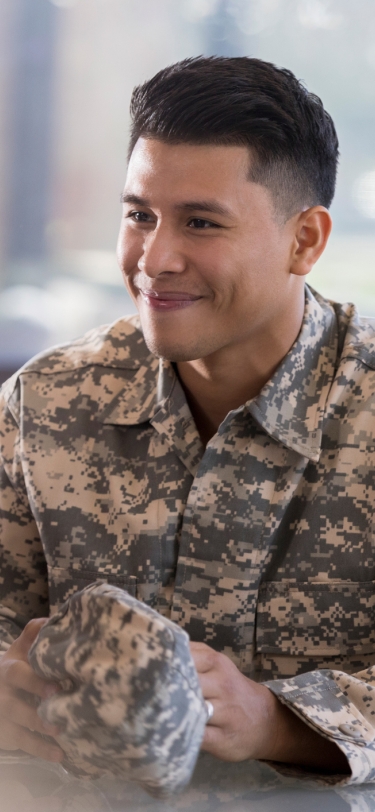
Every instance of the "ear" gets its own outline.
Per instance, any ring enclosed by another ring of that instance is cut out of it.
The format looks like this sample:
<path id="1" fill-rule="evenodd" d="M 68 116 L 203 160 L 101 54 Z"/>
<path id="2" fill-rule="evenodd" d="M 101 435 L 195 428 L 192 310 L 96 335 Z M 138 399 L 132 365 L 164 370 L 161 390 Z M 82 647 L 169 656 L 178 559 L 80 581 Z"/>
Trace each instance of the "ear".
<path id="1" fill-rule="evenodd" d="M 325 248 L 332 229 L 332 220 L 327 208 L 320 206 L 316 206 L 306 210 L 299 214 L 295 226 L 295 239 L 290 270 L 291 273 L 299 276 L 307 275 L 311 270 L 321 255 Z"/>

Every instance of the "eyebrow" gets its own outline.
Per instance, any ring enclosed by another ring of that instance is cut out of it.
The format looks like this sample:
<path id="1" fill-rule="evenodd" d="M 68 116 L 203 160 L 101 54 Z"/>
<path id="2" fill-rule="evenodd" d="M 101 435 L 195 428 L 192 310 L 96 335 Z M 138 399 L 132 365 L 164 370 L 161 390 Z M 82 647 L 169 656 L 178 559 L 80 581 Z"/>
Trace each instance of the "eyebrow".
<path id="1" fill-rule="evenodd" d="M 198 211 L 217 214 L 228 217 L 232 216 L 230 210 L 217 202 L 212 200 L 194 200 L 190 201 L 182 202 L 175 205 L 175 210 Z M 127 203 L 146 207 L 150 207 L 150 201 L 146 199 L 130 193 L 122 193 L 120 198 L 122 203 Z"/>
<path id="2" fill-rule="evenodd" d="M 180 210 L 197 211 L 201 211 L 209 213 L 213 213 L 225 216 L 231 216 L 230 210 L 222 205 L 215 201 L 207 200 L 194 200 L 192 201 L 187 201 L 176 205 L 176 209 Z"/>
<path id="3" fill-rule="evenodd" d="M 149 207 L 149 201 L 136 195 L 128 193 L 121 193 L 120 198 L 121 203 L 128 203 L 145 207 Z"/>

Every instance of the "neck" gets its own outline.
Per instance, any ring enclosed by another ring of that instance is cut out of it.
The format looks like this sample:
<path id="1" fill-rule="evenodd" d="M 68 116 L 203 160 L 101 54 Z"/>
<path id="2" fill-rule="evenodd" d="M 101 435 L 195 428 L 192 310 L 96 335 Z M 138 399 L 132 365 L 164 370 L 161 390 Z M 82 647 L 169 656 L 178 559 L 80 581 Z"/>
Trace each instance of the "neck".
<path id="1" fill-rule="evenodd" d="M 202 441 L 205 446 L 230 411 L 238 408 L 248 401 L 256 397 L 264 386 L 270 379 L 296 339 L 300 331 L 304 309 L 304 297 L 282 323 L 270 325 L 258 335 L 253 336 L 247 341 L 226 346 L 208 357 L 184 362 L 178 362 L 177 370 Z"/>

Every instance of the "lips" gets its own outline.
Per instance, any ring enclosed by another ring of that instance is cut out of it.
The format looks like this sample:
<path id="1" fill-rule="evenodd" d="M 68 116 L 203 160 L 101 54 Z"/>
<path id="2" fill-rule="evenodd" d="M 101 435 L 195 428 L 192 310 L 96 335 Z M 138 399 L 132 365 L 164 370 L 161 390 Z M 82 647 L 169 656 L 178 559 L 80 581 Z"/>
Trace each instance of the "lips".
<path id="1" fill-rule="evenodd" d="M 139 289 L 145 303 L 152 309 L 158 311 L 170 311 L 185 308 L 193 305 L 203 297 L 186 292 L 166 291 L 159 291 L 143 289 Z"/>

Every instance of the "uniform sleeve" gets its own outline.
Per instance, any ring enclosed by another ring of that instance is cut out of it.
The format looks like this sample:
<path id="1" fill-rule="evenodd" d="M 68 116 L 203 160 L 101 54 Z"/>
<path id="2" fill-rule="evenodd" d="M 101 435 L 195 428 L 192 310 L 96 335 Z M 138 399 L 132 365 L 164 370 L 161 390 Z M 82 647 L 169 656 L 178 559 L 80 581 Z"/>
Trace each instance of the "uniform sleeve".
<path id="1" fill-rule="evenodd" d="M 17 387 L 10 381 L 0 392 L 0 652 L 5 651 L 30 619 L 48 615 L 48 599 L 47 570 L 41 542 L 33 515 L 30 508 L 27 496 L 27 489 L 22 468 L 19 427 L 17 421 Z"/>
<path id="2" fill-rule="evenodd" d="M 347 776 L 319 776 L 319 782 L 339 785 L 375 782 L 375 667 L 371 667 L 366 670 L 353 675 L 333 670 L 317 670 L 289 679 L 271 681 L 264 683 L 278 698 L 284 704 L 317 732 L 337 745 L 347 758 L 351 774 Z M 290 774 L 290 768 L 285 768 L 278 764 L 277 769 Z M 298 774 L 303 777 L 302 769 Z M 307 777 L 311 780 L 311 771 Z"/>

